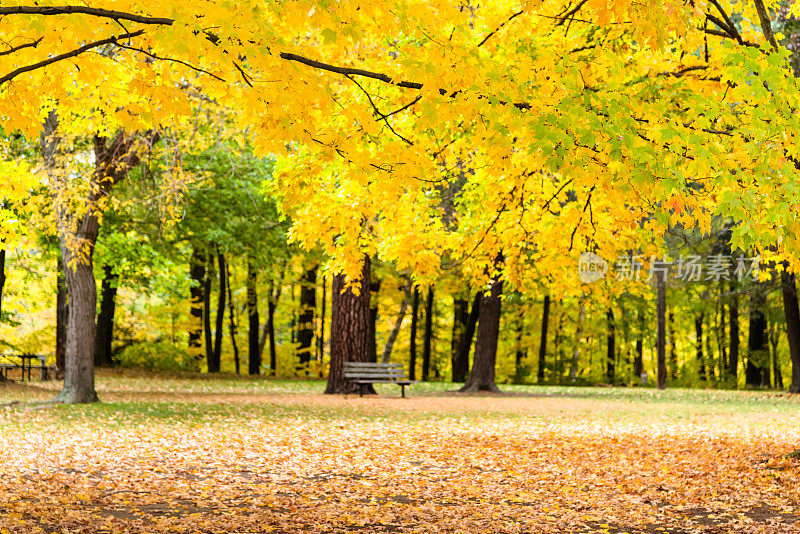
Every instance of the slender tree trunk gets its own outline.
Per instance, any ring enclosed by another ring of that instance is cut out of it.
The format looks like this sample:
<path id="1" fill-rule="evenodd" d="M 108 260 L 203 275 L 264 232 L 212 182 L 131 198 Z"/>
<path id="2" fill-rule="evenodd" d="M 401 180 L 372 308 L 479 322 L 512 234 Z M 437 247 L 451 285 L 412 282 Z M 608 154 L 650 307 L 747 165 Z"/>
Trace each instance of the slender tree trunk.
<path id="1" fill-rule="evenodd" d="M 453 321 L 451 339 L 451 368 L 455 377 L 456 373 L 456 368 L 458 364 L 458 351 L 461 339 L 466 329 L 466 324 L 469 313 L 469 303 L 466 299 L 454 294 L 453 301 Z"/>
<path id="2" fill-rule="evenodd" d="M 268 316 L 266 325 L 266 329 L 268 333 L 270 357 L 270 371 L 273 376 L 277 376 L 277 358 L 275 332 L 275 315 L 277 304 L 277 299 L 271 299 L 268 303 Z"/>
<path id="3" fill-rule="evenodd" d="M 549 322 L 549 313 L 551 300 L 549 295 L 545 295 L 543 303 L 542 322 L 538 366 L 537 380 L 540 384 L 544 382 L 547 350 L 547 338 Z"/>
<path id="4" fill-rule="evenodd" d="M 307 365 L 311 361 L 314 344 L 315 327 L 314 323 L 314 319 L 316 307 L 316 286 L 318 266 L 315 265 L 304 272 L 301 279 L 299 321 L 298 339 L 299 343 L 298 351 L 299 361 L 301 365 Z"/>
<path id="5" fill-rule="evenodd" d="M 190 312 L 191 321 L 188 336 L 188 352 L 198 360 L 203 359 L 203 345 L 204 319 L 206 283 L 207 274 L 206 269 L 207 260 L 204 254 L 196 247 L 194 247 L 190 261 L 190 276 L 192 283 L 190 290 L 191 303 Z"/>
<path id="6" fill-rule="evenodd" d="M 237 326 L 235 308 L 232 292 L 232 287 L 230 273 L 230 266 L 229 263 L 226 267 L 227 288 L 229 319 L 229 330 L 234 358 L 235 371 L 236 375 L 240 374 L 240 359 L 238 346 L 236 338 L 237 336 Z"/>
<path id="7" fill-rule="evenodd" d="M 500 391 L 495 382 L 495 367 L 501 315 L 501 298 L 503 285 L 503 281 L 494 281 L 489 295 L 482 295 L 480 307 L 474 362 L 467 381 L 460 391 L 466 392 L 489 391 L 499 393 Z"/>
<path id="8" fill-rule="evenodd" d="M 101 284 L 101 296 L 100 311 L 97 317 L 94 351 L 94 362 L 95 366 L 109 366 L 113 364 L 112 357 L 112 344 L 117 291 L 117 287 L 119 276 L 114 273 L 112 266 L 106 264 L 103 269 L 104 273 L 104 278 Z"/>
<path id="9" fill-rule="evenodd" d="M 698 378 L 702 381 L 707 381 L 706 364 L 703 349 L 703 330 L 704 314 L 700 313 L 695 316 L 696 353 L 698 365 Z"/>
<path id="10" fill-rule="evenodd" d="M 346 280 L 344 275 L 340 274 L 335 277 L 333 282 L 332 301 L 331 350 L 330 367 L 326 391 L 327 394 L 348 393 L 357 389 L 354 385 L 345 379 L 343 369 L 345 361 L 367 362 L 369 357 L 369 341 L 370 277 L 370 258 L 365 255 L 360 284 L 360 291 L 357 296 L 351 288 L 343 292 Z M 370 393 L 375 392 L 370 385 Z"/>
<path id="11" fill-rule="evenodd" d="M 321 310 L 320 328 L 319 347 L 319 358 L 320 362 L 324 362 L 325 352 L 325 334 L 326 316 L 327 304 L 326 300 L 327 294 L 327 277 L 323 277 L 322 299 Z"/>
<path id="12" fill-rule="evenodd" d="M 203 287 L 203 319 L 204 343 L 208 372 L 213 372 L 212 368 L 214 357 L 214 353 L 213 349 L 214 345 L 211 323 L 211 295 L 213 271 L 213 265 L 209 262 Z"/>
<path id="13" fill-rule="evenodd" d="M 665 273 L 660 273 L 657 278 L 657 300 L 656 304 L 657 326 L 657 388 L 664 389 L 666 385 L 667 372 L 666 365 L 666 286 Z"/>
<path id="14" fill-rule="evenodd" d="M 638 311 L 638 315 L 637 319 L 638 327 L 636 341 L 636 351 L 634 359 L 633 367 L 635 378 L 636 380 L 640 380 L 643 370 L 643 342 L 645 327 L 645 319 L 644 310 L 640 308 Z"/>
<path id="15" fill-rule="evenodd" d="M 417 334 L 417 327 L 419 307 L 419 290 L 415 287 L 413 292 L 412 309 L 412 315 L 409 350 L 409 376 L 410 380 L 416 380 L 416 366 L 417 352 L 416 348 Z"/>
<path id="16" fill-rule="evenodd" d="M 679 366 L 677 351 L 677 341 L 675 331 L 675 314 L 672 308 L 668 314 L 669 342 L 669 377 L 673 380 L 677 379 Z"/>
<path id="17" fill-rule="evenodd" d="M 479 317 L 482 298 L 480 291 L 474 298 L 470 312 L 467 318 L 464 331 L 459 340 L 459 344 L 457 352 L 456 362 L 453 368 L 453 374 L 452 381 L 460 383 L 466 381 L 469 370 L 469 355 Z"/>
<path id="18" fill-rule="evenodd" d="M 724 298 L 724 280 L 720 280 L 719 293 L 719 300 L 718 304 L 720 321 L 719 319 L 719 327 L 716 334 L 718 350 L 720 357 L 718 370 L 719 372 L 719 376 L 724 379 L 725 375 L 727 374 L 728 360 L 727 348 L 725 344 L 726 324 Z"/>
<path id="19" fill-rule="evenodd" d="M 581 341 L 583 336 L 583 325 L 585 318 L 585 297 L 581 296 L 578 307 L 578 317 L 576 323 L 576 327 L 575 342 L 571 359 L 569 375 L 570 381 L 574 383 L 577 379 L 578 365 L 580 354 Z"/>
<path id="20" fill-rule="evenodd" d="M 226 307 L 227 285 L 227 266 L 224 254 L 218 253 L 217 257 L 218 265 L 218 278 L 219 286 L 215 325 L 214 343 L 212 357 L 208 362 L 208 373 L 219 373 L 221 369 L 221 350 L 224 328 L 224 318 Z"/>
<path id="21" fill-rule="evenodd" d="M 774 379 L 774 388 L 783 390 L 783 380 L 779 362 L 778 351 L 778 347 L 780 339 L 777 321 L 769 320 L 768 333 L 770 348 L 771 363 Z"/>
<path id="22" fill-rule="evenodd" d="M 409 301 L 411 286 L 411 282 L 410 278 L 404 289 L 404 295 L 396 321 L 385 346 L 381 361 L 384 363 L 389 363 L 392 350 L 401 329 L 408 305 Z"/>
<path id="23" fill-rule="evenodd" d="M 787 338 L 790 351 L 790 355 L 792 366 L 792 377 L 789 392 L 796 393 L 800 392 L 800 307 L 798 304 L 798 296 L 795 275 L 784 270 L 781 275 L 781 283 L 783 300 L 784 314 L 787 332 Z"/>
<path id="24" fill-rule="evenodd" d="M 3 292 L 6 281 L 6 269 L 5 271 L 6 263 L 6 249 L 0 249 L 0 322 L 2 319 L 2 302 Z"/>
<path id="25" fill-rule="evenodd" d="M 514 383 L 518 384 L 523 383 L 525 373 L 525 369 L 523 365 L 523 361 L 527 355 L 527 350 L 523 348 L 523 340 L 525 329 L 525 317 L 524 313 L 519 313 L 517 317 L 516 338 L 515 363 L 515 372 Z"/>
<path id="26" fill-rule="evenodd" d="M 738 381 L 739 351 L 740 344 L 739 329 L 739 308 L 738 285 L 734 278 L 730 282 L 731 296 L 731 300 L 729 304 L 729 321 L 730 325 L 729 332 L 730 336 L 728 364 L 727 372 L 728 378 L 733 380 L 735 386 Z"/>
<path id="27" fill-rule="evenodd" d="M 769 377 L 768 353 L 766 329 L 767 325 L 765 312 L 766 306 L 766 297 L 764 293 L 764 289 L 761 284 L 755 283 L 751 297 L 748 344 L 748 355 L 745 372 L 746 385 L 752 387 L 768 387 L 770 382 Z"/>
<path id="28" fill-rule="evenodd" d="M 434 291 L 432 285 L 428 291 L 426 300 L 425 325 L 423 344 L 422 377 L 422 381 L 428 381 L 431 361 L 431 350 L 433 331 L 432 333 L 434 301 Z"/>
<path id="29" fill-rule="evenodd" d="M 258 293 L 257 289 L 258 277 L 258 272 L 253 263 L 252 259 L 248 257 L 247 262 L 247 278 L 246 282 L 247 298 L 248 328 L 248 373 L 251 375 L 259 375 L 261 366 L 261 356 L 259 344 L 259 335 L 260 321 L 258 309 Z"/>
<path id="30" fill-rule="evenodd" d="M 63 374 L 65 370 L 65 360 L 69 310 L 68 309 L 68 299 L 64 267 L 59 251 L 59 256 L 57 266 L 57 286 L 56 309 L 56 344 L 55 348 L 56 366 L 59 372 Z"/>
<path id="31" fill-rule="evenodd" d="M 376 333 L 378 313 L 378 296 L 380 289 L 381 281 L 377 279 L 372 279 L 370 285 L 370 297 L 369 320 L 369 328 L 368 335 L 369 339 L 368 346 L 369 353 L 367 362 L 377 363 L 377 340 Z"/>
<path id="32" fill-rule="evenodd" d="M 286 263 L 284 262 L 277 285 L 275 284 L 274 280 L 270 280 L 268 304 L 268 318 L 263 327 L 259 340 L 259 359 L 263 358 L 263 353 L 268 339 L 272 340 L 270 346 L 274 345 L 274 314 L 282 294 L 283 284 L 286 268 Z M 271 349 L 271 363 L 270 370 L 275 371 L 274 362 L 274 351 Z"/>
<path id="33" fill-rule="evenodd" d="M 615 359 L 616 353 L 615 349 L 616 341 L 616 328 L 613 310 L 610 308 L 606 311 L 607 325 L 606 366 L 606 378 L 609 383 L 613 384 L 615 380 Z"/>

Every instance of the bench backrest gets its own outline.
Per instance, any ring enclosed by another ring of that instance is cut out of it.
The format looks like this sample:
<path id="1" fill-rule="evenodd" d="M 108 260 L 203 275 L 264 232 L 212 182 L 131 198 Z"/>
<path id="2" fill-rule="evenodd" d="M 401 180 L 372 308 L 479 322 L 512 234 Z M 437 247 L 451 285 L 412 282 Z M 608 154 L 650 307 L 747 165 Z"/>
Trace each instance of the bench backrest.
<path id="1" fill-rule="evenodd" d="M 396 363 L 348 362 L 344 362 L 343 370 L 345 378 L 350 379 L 360 379 L 401 380 L 405 379 L 405 371 L 402 364 Z"/>

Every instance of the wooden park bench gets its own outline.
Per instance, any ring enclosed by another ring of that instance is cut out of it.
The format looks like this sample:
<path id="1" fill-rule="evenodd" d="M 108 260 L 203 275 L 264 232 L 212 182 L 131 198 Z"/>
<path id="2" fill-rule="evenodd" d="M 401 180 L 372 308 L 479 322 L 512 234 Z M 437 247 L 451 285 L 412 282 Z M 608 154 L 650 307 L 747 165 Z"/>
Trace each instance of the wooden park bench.
<path id="1" fill-rule="evenodd" d="M 381 383 L 390 384 L 398 384 L 401 388 L 401 394 L 404 399 L 405 395 L 405 386 L 415 383 L 406 378 L 404 369 L 402 364 L 395 363 L 344 362 L 344 377 L 350 382 L 359 386 L 359 394 L 363 397 L 364 387 L 371 384 Z"/>
<path id="2" fill-rule="evenodd" d="M 54 374 L 57 370 L 55 366 L 46 364 L 46 357 L 42 355 L 30 354 L 18 354 L 16 355 L 4 355 L 5 358 L 16 358 L 21 360 L 21 364 L 0 362 L 0 372 L 6 378 L 8 378 L 9 371 L 13 369 L 21 369 L 21 374 L 20 379 L 25 380 L 27 373 L 27 380 L 31 381 L 31 369 L 41 370 L 41 381 L 48 381 L 50 373 Z M 32 360 L 39 359 L 39 365 L 33 365 Z"/>

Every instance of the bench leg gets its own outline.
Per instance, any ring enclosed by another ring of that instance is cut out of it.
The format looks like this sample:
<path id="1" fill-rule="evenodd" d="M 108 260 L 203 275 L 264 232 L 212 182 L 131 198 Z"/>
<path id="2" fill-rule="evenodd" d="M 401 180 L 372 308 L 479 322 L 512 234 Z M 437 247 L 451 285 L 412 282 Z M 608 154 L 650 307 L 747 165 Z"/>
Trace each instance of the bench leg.
<path id="1" fill-rule="evenodd" d="M 405 384 L 401 384 L 401 394 L 402 398 L 405 398 Z"/>
<path id="2" fill-rule="evenodd" d="M 359 384 L 359 391 L 360 397 L 363 397 L 363 388 L 364 384 Z"/>

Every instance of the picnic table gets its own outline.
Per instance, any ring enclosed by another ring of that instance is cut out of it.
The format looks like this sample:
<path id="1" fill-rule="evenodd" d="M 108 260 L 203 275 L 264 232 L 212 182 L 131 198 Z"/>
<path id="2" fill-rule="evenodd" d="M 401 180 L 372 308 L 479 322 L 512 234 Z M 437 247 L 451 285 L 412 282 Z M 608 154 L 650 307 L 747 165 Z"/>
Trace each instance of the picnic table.
<path id="1" fill-rule="evenodd" d="M 27 380 L 31 381 L 31 370 L 35 368 L 41 370 L 41 380 L 46 381 L 49 377 L 49 371 L 53 371 L 56 369 L 52 366 L 48 366 L 46 362 L 46 356 L 34 354 L 15 354 L 11 355 L 2 355 L 6 359 L 19 359 L 21 363 L 16 363 L 0 362 L 0 371 L 7 379 L 9 371 L 13 369 L 21 369 L 20 381 L 24 381 L 27 375 Z M 39 361 L 39 365 L 33 365 L 34 359 Z"/>

